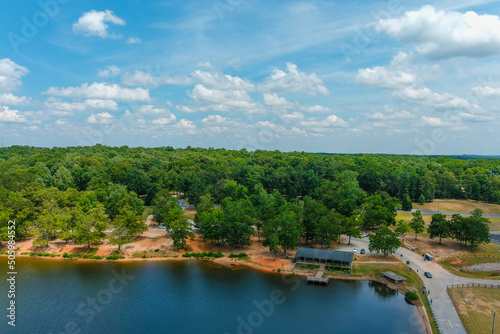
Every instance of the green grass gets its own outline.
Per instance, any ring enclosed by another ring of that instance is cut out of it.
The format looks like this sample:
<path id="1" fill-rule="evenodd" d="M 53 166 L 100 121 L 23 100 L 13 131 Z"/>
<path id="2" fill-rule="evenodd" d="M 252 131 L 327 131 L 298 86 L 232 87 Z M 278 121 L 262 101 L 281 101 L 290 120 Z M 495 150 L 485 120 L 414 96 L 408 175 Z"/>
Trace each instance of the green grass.
<path id="1" fill-rule="evenodd" d="M 456 288 L 450 289 L 450 294 L 454 299 L 457 305 L 458 310 L 457 311 L 462 319 L 462 320 L 469 330 L 469 334 L 490 334 L 492 330 L 492 315 L 490 310 L 500 310 L 500 289 L 484 288 Z M 500 334 L 500 326 L 495 326 L 495 334 Z M 474 301 L 474 293 L 476 297 Z M 468 298 L 468 302 L 464 301 Z"/>
<path id="2" fill-rule="evenodd" d="M 435 200 L 435 201 L 421 205 L 417 203 L 413 203 L 413 209 L 430 210 L 438 211 L 438 202 L 440 211 L 460 212 L 472 212 L 475 208 L 479 208 L 486 214 L 500 214 L 500 205 L 488 203 L 469 200 L 441 200 L 439 201 Z"/>
<path id="3" fill-rule="evenodd" d="M 447 258 L 439 262 L 441 266 L 456 275 L 464 277 L 483 279 L 500 279 L 500 271 L 486 272 L 469 272 L 464 269 L 464 267 L 473 266 L 471 265 L 486 263 L 493 263 L 500 262 L 500 257 L 498 254 L 497 256 L 489 254 L 477 255 L 471 255 L 467 254 L 467 255 L 452 257 Z M 462 271 L 458 270 L 462 267 Z"/>

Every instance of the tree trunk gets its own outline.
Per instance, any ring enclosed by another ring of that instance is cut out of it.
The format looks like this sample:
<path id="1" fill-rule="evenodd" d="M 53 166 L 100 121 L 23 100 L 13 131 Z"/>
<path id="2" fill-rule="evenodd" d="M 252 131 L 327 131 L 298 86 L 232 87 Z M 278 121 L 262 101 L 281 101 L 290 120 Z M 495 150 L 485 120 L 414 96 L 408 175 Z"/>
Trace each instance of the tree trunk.
<path id="1" fill-rule="evenodd" d="M 351 239 L 351 235 L 349 235 L 349 238 L 348 245 L 352 244 L 350 243 Z"/>
<path id="2" fill-rule="evenodd" d="M 441 244 L 441 240 L 442 238 L 440 234 L 439 240 L 439 244 Z"/>
<path id="3" fill-rule="evenodd" d="M 417 233 L 415 233 L 415 240 L 417 240 Z"/>

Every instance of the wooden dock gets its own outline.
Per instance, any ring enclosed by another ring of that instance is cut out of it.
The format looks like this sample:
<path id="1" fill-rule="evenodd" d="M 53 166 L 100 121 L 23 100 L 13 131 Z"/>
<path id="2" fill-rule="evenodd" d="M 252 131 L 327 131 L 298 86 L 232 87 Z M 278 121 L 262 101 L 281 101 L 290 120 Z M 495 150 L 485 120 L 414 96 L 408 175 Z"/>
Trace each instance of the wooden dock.
<path id="1" fill-rule="evenodd" d="M 329 283 L 329 279 L 328 277 L 324 277 L 325 271 L 325 264 L 321 264 L 319 269 L 317 270 L 315 274 L 309 275 L 307 277 L 307 281 L 308 283 L 317 284 L 322 284 L 326 285 Z"/>

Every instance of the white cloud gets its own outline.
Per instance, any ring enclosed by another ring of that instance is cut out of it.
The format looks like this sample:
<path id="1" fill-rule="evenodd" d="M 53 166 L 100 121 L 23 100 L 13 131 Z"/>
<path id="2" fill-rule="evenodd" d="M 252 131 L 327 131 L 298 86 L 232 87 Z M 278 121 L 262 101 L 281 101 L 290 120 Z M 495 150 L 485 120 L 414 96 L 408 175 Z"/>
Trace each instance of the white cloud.
<path id="1" fill-rule="evenodd" d="M 360 69 L 356 77 L 357 82 L 367 86 L 371 86 L 383 88 L 397 88 L 402 86 L 406 86 L 412 84 L 416 81 L 416 77 L 412 74 L 404 71 L 395 70 L 391 70 L 385 67 L 376 66 L 372 68 Z"/>
<path id="2" fill-rule="evenodd" d="M 50 98 L 44 103 L 45 109 L 49 111 L 53 114 L 57 114 L 62 115 L 64 114 L 69 115 L 75 112 L 84 112 L 100 110 L 114 111 L 118 109 L 118 105 L 114 100 L 91 99 L 84 100 L 83 102 L 64 102 L 59 99 L 54 98 Z"/>
<path id="3" fill-rule="evenodd" d="M 18 110 L 12 110 L 8 108 L 10 107 L 4 106 L 3 107 L 3 111 L 0 111 L 0 122 L 13 123 L 23 123 L 28 122 L 23 114 L 22 116 Z"/>
<path id="4" fill-rule="evenodd" d="M 66 97 L 79 98 L 108 99 L 113 99 L 118 101 L 133 102 L 148 102 L 151 100 L 148 89 L 140 88 L 131 89 L 129 88 L 123 88 L 116 84 L 99 83 L 95 82 L 90 85 L 86 83 L 79 87 L 66 87 L 68 88 L 51 87 L 42 94 Z"/>
<path id="5" fill-rule="evenodd" d="M 271 94 L 267 93 L 263 94 L 264 99 L 264 103 L 266 106 L 273 107 L 277 108 L 290 109 L 294 108 L 294 104 L 283 97 L 278 96 L 276 93 Z"/>
<path id="6" fill-rule="evenodd" d="M 98 36 L 102 38 L 120 38 L 123 36 L 119 34 L 109 33 L 108 30 L 109 26 L 105 23 L 110 23 L 122 26 L 126 24 L 124 20 L 114 15 L 112 11 L 109 10 L 101 11 L 92 10 L 84 13 L 73 25 L 73 32 L 82 34 L 85 36 Z"/>
<path id="7" fill-rule="evenodd" d="M 481 87 L 476 87 L 472 88 L 472 90 L 475 94 L 486 97 L 496 97 L 500 96 L 500 87 L 492 87 L 485 86 Z"/>
<path id="8" fill-rule="evenodd" d="M 381 121 L 394 120 L 406 120 L 414 118 L 415 116 L 409 112 L 404 110 L 400 111 L 396 111 L 389 109 L 386 108 L 386 112 L 383 113 L 379 111 L 377 112 L 371 112 L 363 115 L 368 119 L 371 120 Z"/>
<path id="9" fill-rule="evenodd" d="M 304 120 L 304 116 L 302 113 L 298 112 L 294 112 L 290 114 L 285 114 L 280 117 L 283 121 L 288 122 L 299 122 L 303 120 Z"/>
<path id="10" fill-rule="evenodd" d="M 87 119 L 87 123 L 92 124 L 109 124 L 114 118 L 114 116 L 106 112 L 102 113 L 100 113 L 96 115 L 94 114 L 90 115 Z"/>
<path id="11" fill-rule="evenodd" d="M 442 119 L 443 118 L 433 117 L 423 116 L 422 118 L 422 122 L 426 125 L 437 127 L 449 126 L 452 125 L 448 122 Z"/>
<path id="12" fill-rule="evenodd" d="M 29 103 L 30 102 L 30 98 L 25 97 L 27 96 L 21 96 L 23 97 L 16 96 L 10 93 L 6 94 L 0 94 L 0 104 L 7 105 L 25 105 Z"/>
<path id="13" fill-rule="evenodd" d="M 104 70 L 98 72 L 98 76 L 100 77 L 104 77 L 117 76 L 119 73 L 120 75 L 121 70 L 120 68 L 114 65 L 110 65 Z"/>
<path id="14" fill-rule="evenodd" d="M 189 113 L 194 113 L 197 111 L 192 108 L 187 106 L 180 105 L 176 105 L 176 109 L 182 112 Z"/>
<path id="15" fill-rule="evenodd" d="M 334 127 L 343 127 L 347 125 L 345 121 L 337 116 L 333 114 L 331 114 L 321 121 L 318 121 L 314 119 L 300 121 L 300 125 L 306 127 L 311 127 L 316 129 L 315 131 L 319 130 L 318 129 Z"/>
<path id="16" fill-rule="evenodd" d="M 409 102 L 415 102 L 438 109 L 454 109 L 477 110 L 481 109 L 478 105 L 471 103 L 465 99 L 448 93 L 440 94 L 434 92 L 425 86 L 421 88 L 410 87 L 397 91 L 392 94 L 397 98 Z"/>
<path id="17" fill-rule="evenodd" d="M 262 113 L 264 110 L 262 105 L 252 102 L 252 100 L 245 90 L 224 90 L 208 88 L 201 84 L 197 84 L 188 94 L 193 100 L 199 104 L 198 110 L 203 111 L 230 112 L 245 111 L 249 113 Z"/>
<path id="18" fill-rule="evenodd" d="M 194 81 L 199 82 L 205 86 L 211 88 L 222 90 L 239 90 L 252 91 L 255 89 L 254 85 L 250 81 L 243 79 L 239 77 L 234 77 L 230 75 L 217 72 L 209 72 L 197 70 L 191 74 Z"/>
<path id="19" fill-rule="evenodd" d="M 180 131 L 184 131 L 188 134 L 195 134 L 197 133 L 196 128 L 192 121 L 181 119 L 179 122 L 172 126 L 174 128 Z"/>
<path id="20" fill-rule="evenodd" d="M 134 107 L 134 110 L 141 114 L 148 115 L 158 115 L 162 114 L 169 113 L 168 109 L 162 108 L 156 108 L 155 106 L 151 105 L 140 105 L 142 106 Z"/>
<path id="21" fill-rule="evenodd" d="M 156 119 L 155 119 L 151 122 L 156 125 L 165 125 L 170 124 L 176 121 L 176 117 L 172 114 L 171 113 L 169 117 L 164 117 Z"/>
<path id="22" fill-rule="evenodd" d="M 5 59 L 0 59 L 0 93 L 7 93 L 12 91 L 17 90 L 21 87 L 21 78 L 29 72 L 27 68 L 19 65 L 7 58 L 3 58 Z"/>
<path id="23" fill-rule="evenodd" d="M 303 105 L 299 108 L 303 111 L 305 111 L 311 113 L 326 113 L 331 112 L 331 110 L 330 108 L 319 105 L 315 105 L 311 106 L 307 105 Z"/>
<path id="24" fill-rule="evenodd" d="M 122 77 L 122 84 L 129 86 L 157 86 L 166 84 L 167 85 L 186 85 L 192 82 L 190 78 L 184 77 L 172 77 L 163 75 L 163 76 L 156 77 L 146 72 L 140 71 L 136 71 L 132 74 L 126 72 Z"/>
<path id="25" fill-rule="evenodd" d="M 323 82 L 315 73 L 309 74 L 299 71 L 294 63 L 287 63 L 287 72 L 277 69 L 275 69 L 271 75 L 263 81 L 263 83 L 259 86 L 259 90 L 263 92 L 295 93 L 299 93 L 311 95 L 329 95 L 329 90 L 324 86 Z"/>
<path id="26" fill-rule="evenodd" d="M 394 37 L 403 43 L 415 44 L 418 52 L 437 58 L 444 58 L 460 56 L 473 57 L 483 57 L 500 53 L 500 18 L 495 15 L 479 15 L 473 11 L 463 12 L 436 10 L 433 6 L 427 5 L 416 11 L 408 11 L 401 18 L 383 19 L 378 22 L 376 28 Z"/>
<path id="27" fill-rule="evenodd" d="M 60 126 L 68 123 L 67 122 L 65 119 L 58 119 L 55 123 L 55 124 Z"/>
<path id="28" fill-rule="evenodd" d="M 139 38 L 131 36 L 128 36 L 130 37 L 126 40 L 126 44 L 141 44 L 142 42 L 143 41 Z"/>

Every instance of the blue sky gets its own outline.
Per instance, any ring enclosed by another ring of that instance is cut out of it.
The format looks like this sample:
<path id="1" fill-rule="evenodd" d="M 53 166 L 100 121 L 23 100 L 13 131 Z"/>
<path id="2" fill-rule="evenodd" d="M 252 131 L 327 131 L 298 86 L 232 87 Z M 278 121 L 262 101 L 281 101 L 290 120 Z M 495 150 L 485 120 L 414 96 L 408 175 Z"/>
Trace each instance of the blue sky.
<path id="1" fill-rule="evenodd" d="M 103 144 L 121 146 L 191 146 L 344 153 L 461 154 L 499 154 L 500 48 L 500 1 L 475 0 L 461 1 L 285 1 L 218 0 L 214 1 L 81 1 L 62 0 L 20 1 L 4 0 L 0 5 L 0 141 L 6 145 L 65 146 Z"/>

